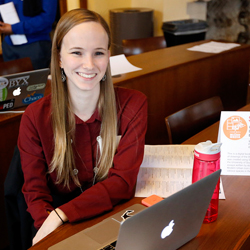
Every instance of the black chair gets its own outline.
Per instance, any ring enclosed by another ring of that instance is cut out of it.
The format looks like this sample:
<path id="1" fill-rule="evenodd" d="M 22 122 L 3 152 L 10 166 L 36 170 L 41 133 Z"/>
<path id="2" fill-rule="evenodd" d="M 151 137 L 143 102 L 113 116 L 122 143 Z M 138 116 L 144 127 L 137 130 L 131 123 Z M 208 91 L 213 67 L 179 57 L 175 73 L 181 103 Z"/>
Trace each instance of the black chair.
<path id="1" fill-rule="evenodd" d="M 4 184 L 4 197 L 9 239 L 10 243 L 10 250 L 26 250 L 32 246 L 32 240 L 35 235 L 37 231 L 34 226 L 34 221 L 31 216 L 27 211 L 27 205 L 24 196 L 22 192 L 22 187 L 24 183 L 24 178 L 22 169 L 21 164 L 20 153 L 17 145 L 14 150 L 13 158 L 9 167 L 7 175 Z M 80 188 L 69 193 L 60 195 L 51 193 L 53 199 L 52 206 L 55 208 L 60 206 L 68 202 L 81 194 Z"/>
<path id="2" fill-rule="evenodd" d="M 10 244 L 10 250 L 26 250 L 32 246 L 32 240 L 34 232 L 33 220 L 30 214 L 26 211 L 27 207 L 23 194 L 21 190 L 24 182 L 23 173 L 21 168 L 21 164 L 19 151 L 17 146 L 16 146 L 10 166 L 4 183 L 4 197 L 8 228 L 8 232 Z"/>
<path id="3" fill-rule="evenodd" d="M 125 55 L 126 56 L 134 55 L 142 53 L 159 49 L 166 48 L 166 41 L 164 37 L 165 36 L 160 36 L 156 37 L 152 37 L 137 39 L 131 39 L 123 40 L 122 42 L 123 52 Z"/>
<path id="4" fill-rule="evenodd" d="M 222 102 L 219 96 L 214 97 L 210 98 L 187 107 L 177 112 L 166 117 L 165 120 L 166 125 L 170 144 L 179 144 L 196 134 L 207 127 L 211 125 L 220 119 L 220 113 L 224 110 Z"/>

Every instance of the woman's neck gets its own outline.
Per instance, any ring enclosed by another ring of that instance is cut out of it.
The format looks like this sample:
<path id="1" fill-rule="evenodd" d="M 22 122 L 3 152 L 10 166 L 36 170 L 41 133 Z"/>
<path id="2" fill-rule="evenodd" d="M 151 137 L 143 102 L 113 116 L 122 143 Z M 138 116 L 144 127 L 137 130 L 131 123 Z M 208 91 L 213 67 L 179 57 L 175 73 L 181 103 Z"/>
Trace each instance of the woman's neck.
<path id="1" fill-rule="evenodd" d="M 74 113 L 83 121 L 87 121 L 92 115 L 95 112 L 97 105 L 100 93 L 100 87 L 98 93 L 97 91 L 91 92 L 93 91 L 79 91 L 75 96 L 75 93 L 72 97 L 70 93 L 71 106 Z"/>

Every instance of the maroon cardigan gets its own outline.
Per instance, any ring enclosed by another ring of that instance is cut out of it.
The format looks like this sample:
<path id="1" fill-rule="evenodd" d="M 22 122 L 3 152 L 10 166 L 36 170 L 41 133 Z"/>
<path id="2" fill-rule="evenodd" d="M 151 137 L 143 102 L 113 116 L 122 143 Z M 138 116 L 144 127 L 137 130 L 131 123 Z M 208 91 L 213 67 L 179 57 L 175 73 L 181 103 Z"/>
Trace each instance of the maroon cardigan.
<path id="1" fill-rule="evenodd" d="M 97 110 L 88 121 L 84 122 L 76 115 L 76 129 L 74 145 L 76 168 L 77 166 L 79 180 L 82 186 L 83 192 L 78 196 L 58 207 L 66 214 L 70 222 L 74 222 L 91 217 L 112 209 L 114 205 L 123 199 L 130 199 L 133 195 L 133 189 L 135 185 L 140 165 L 143 159 L 145 136 L 147 124 L 147 101 L 145 96 L 140 92 L 133 90 L 120 88 L 116 88 L 117 110 L 119 133 L 121 137 L 113 162 L 113 166 L 109 171 L 108 178 L 92 186 L 93 178 L 93 168 L 95 168 L 97 143 L 96 139 L 100 132 L 101 120 Z M 18 142 L 21 158 L 22 167 L 25 181 L 22 189 L 28 207 L 28 211 L 34 219 L 36 228 L 39 228 L 47 217 L 49 211 L 54 210 L 52 194 L 65 195 L 80 188 L 72 182 L 70 185 L 71 191 L 61 185 L 55 184 L 56 178 L 56 173 L 47 174 L 53 156 L 54 144 L 50 113 L 51 103 L 51 96 L 47 96 L 28 106 L 22 117 Z"/>

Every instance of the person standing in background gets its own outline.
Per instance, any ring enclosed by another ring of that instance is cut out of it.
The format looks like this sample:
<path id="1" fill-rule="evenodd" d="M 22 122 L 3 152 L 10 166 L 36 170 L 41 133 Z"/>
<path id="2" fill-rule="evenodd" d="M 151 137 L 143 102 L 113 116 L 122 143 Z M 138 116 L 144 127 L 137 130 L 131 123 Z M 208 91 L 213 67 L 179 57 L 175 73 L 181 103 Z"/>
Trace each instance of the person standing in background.
<path id="1" fill-rule="evenodd" d="M 51 42 L 50 33 L 52 29 L 52 26 L 56 18 L 57 9 L 58 5 L 58 0 L 0 0 L 0 4 L 5 4 L 10 2 L 14 3 L 15 8 L 20 20 L 20 22 L 11 25 L 0 21 L 0 32 L 3 36 L 2 44 L 3 60 L 8 61 L 28 57 L 31 59 L 32 63 L 34 69 L 46 68 L 50 66 L 51 52 Z M 24 34 L 27 39 L 27 43 L 19 45 L 14 45 L 11 40 L 10 35 L 12 34 Z"/>

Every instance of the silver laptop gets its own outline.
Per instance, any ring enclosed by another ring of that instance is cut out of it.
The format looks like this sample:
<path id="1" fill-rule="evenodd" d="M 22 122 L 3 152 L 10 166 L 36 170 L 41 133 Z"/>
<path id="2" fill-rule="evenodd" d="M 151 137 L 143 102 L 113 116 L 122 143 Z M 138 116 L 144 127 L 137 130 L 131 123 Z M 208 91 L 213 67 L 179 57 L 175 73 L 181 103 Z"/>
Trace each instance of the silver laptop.
<path id="1" fill-rule="evenodd" d="M 173 249 L 177 249 L 195 237 L 199 232 L 209 204 L 216 185 L 219 179 L 221 170 L 219 170 L 214 173 L 193 184 L 152 206 L 147 208 L 140 204 L 134 205 L 106 219 L 99 223 L 76 234 L 50 247 L 49 250 L 70 250 L 68 249 L 81 250 L 113 249 L 120 250 L 132 250 Z"/>
<path id="2" fill-rule="evenodd" d="M 2 76 L 0 78 L 0 111 L 5 111 L 10 110 L 14 108 L 17 108 L 28 105 L 43 97 L 48 77 L 49 72 L 49 68 L 44 68 L 46 69 L 42 69 L 25 72 L 8 75 Z"/>

